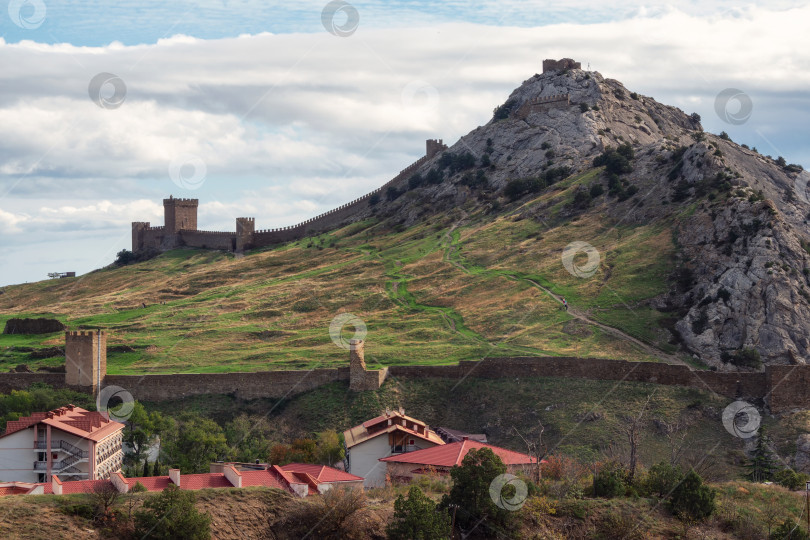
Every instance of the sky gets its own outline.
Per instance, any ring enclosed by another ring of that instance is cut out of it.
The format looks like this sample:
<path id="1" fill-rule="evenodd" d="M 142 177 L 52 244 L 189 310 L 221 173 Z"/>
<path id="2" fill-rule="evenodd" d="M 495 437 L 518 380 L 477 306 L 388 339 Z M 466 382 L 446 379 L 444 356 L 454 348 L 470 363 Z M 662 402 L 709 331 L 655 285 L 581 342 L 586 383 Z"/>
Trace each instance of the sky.
<path id="1" fill-rule="evenodd" d="M 1 0 L 0 19 L 0 286 L 46 279 L 49 272 L 85 272 L 110 264 L 119 250 L 131 248 L 131 221 L 162 223 L 162 199 L 169 196 L 200 198 L 199 227 L 208 230 L 234 230 L 235 217 L 255 216 L 258 229 L 292 225 L 373 190 L 423 154 L 426 138 L 440 138 L 450 144 L 488 119 L 514 88 L 540 70 L 543 58 L 570 57 L 641 94 L 701 115 L 704 128 L 758 148 L 760 152 L 810 167 L 810 4 L 796 1 L 639 3 L 618 0 L 609 4 L 593 0 L 437 2 L 406 1 L 334 2 L 185 1 L 61 2 L 50 0 Z"/>

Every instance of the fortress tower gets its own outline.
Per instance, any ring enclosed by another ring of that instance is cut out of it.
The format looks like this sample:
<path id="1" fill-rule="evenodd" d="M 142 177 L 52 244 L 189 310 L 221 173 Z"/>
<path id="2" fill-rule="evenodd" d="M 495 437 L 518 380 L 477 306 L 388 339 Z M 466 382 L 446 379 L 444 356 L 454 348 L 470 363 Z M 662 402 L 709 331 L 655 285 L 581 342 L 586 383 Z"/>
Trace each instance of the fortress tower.
<path id="1" fill-rule="evenodd" d="M 236 218 L 236 233 L 238 236 L 251 235 L 255 232 L 255 218 L 240 217 L 242 218 Z"/>
<path id="2" fill-rule="evenodd" d="M 169 234 L 175 234 L 181 230 L 189 230 L 193 231 L 197 230 L 197 221 L 198 199 L 175 199 L 170 195 L 170 199 L 163 199 L 165 220 L 165 231 Z"/>
<path id="3" fill-rule="evenodd" d="M 66 332 L 65 338 L 66 376 L 65 380 L 68 385 L 82 387 L 90 391 L 95 395 L 98 391 L 106 375 L 107 345 L 107 333 L 98 329 L 97 331 L 82 331 Z"/>
<path id="4" fill-rule="evenodd" d="M 428 159 L 432 158 L 434 156 L 438 153 L 443 151 L 447 149 L 447 145 L 444 144 L 442 139 L 426 139 L 426 155 Z"/>
<path id="5" fill-rule="evenodd" d="M 570 58 L 563 58 L 558 61 L 553 59 L 544 59 L 542 65 L 544 74 L 549 71 L 560 71 L 568 69 L 581 69 L 581 63 L 577 62 Z"/>

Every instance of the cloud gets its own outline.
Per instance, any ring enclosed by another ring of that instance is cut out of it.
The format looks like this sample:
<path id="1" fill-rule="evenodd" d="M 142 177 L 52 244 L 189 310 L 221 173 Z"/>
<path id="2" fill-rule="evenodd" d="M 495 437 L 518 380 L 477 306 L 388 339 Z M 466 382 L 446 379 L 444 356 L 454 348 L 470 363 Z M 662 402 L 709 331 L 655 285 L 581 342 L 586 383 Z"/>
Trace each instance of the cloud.
<path id="1" fill-rule="evenodd" d="M 810 152 L 804 143 L 810 123 L 810 50 L 802 23 L 810 18 L 810 6 L 790 7 L 778 11 L 753 5 L 739 10 L 726 3 L 688 3 L 679 11 L 657 1 L 645 12 L 611 22 L 554 24 L 541 27 L 511 27 L 466 23 L 400 25 L 377 30 L 378 21 L 370 21 L 346 39 L 320 31 L 310 34 L 260 34 L 212 40 L 178 34 L 149 45 L 112 44 L 100 47 L 0 41 L 0 187 L 0 244 L 23 241 L 35 246 L 44 231 L 75 234 L 106 229 L 118 238 L 127 236 L 131 219 L 161 221 L 160 199 L 170 194 L 201 199 L 201 225 L 231 229 L 234 217 L 254 210 L 258 228 L 288 225 L 339 205 L 381 185 L 424 152 L 424 139 L 437 137 L 449 143 L 490 119 L 492 108 L 504 101 L 511 90 L 540 69 L 542 58 L 570 56 L 639 92 L 702 115 L 704 126 L 794 162 L 810 163 Z M 725 88 L 740 88 L 755 102 L 751 120 L 743 126 L 726 125 L 714 112 L 714 97 Z M 101 71 L 117 75 L 126 84 L 126 98 L 119 108 L 104 109 L 89 98 L 88 82 Z M 180 155 L 196 155 L 205 163 L 206 175 L 198 190 L 190 190 L 170 178 L 169 164 Z M 496 13 L 494 2 L 483 2 L 478 17 L 485 20 Z M 526 12 L 529 3 L 504 7 Z M 595 6 L 588 2 L 575 2 L 570 9 Z M 630 2 L 621 2 L 619 8 L 630 11 Z M 564 10 L 559 2 L 548 9 Z"/>

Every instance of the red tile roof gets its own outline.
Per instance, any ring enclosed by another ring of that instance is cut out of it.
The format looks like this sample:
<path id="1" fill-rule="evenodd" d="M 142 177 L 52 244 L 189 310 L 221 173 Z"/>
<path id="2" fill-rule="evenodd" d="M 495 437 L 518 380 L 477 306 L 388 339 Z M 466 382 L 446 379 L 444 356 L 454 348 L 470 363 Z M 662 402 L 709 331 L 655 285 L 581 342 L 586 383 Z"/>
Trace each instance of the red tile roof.
<path id="1" fill-rule="evenodd" d="M 87 493 L 92 493 L 96 487 L 105 484 L 109 484 L 110 480 L 84 480 L 80 481 L 63 481 L 62 486 L 62 494 Z"/>
<path id="2" fill-rule="evenodd" d="M 201 474 L 195 474 L 181 475 L 180 482 L 181 489 L 190 490 L 195 490 L 209 488 L 216 488 L 233 487 L 229 480 L 225 477 L 223 473 L 203 473 Z"/>
<path id="3" fill-rule="evenodd" d="M 536 463 L 536 459 L 527 455 L 491 445 L 470 440 L 462 441 L 402 454 L 395 455 L 380 459 L 380 461 L 387 462 L 409 463 L 445 467 L 451 467 L 455 465 L 460 465 L 463 459 L 471 449 L 490 448 L 507 465 Z"/>
<path id="4" fill-rule="evenodd" d="M 269 470 L 260 470 L 252 471 L 242 470 L 242 487 L 261 486 L 275 488 L 286 490 L 287 488 L 280 482 L 278 477 Z"/>
<path id="5" fill-rule="evenodd" d="M 295 473 L 306 473 L 320 483 L 327 482 L 340 482 L 363 481 L 362 477 L 356 476 L 337 469 L 322 465 L 294 463 L 280 467 L 284 470 Z"/>
<path id="6" fill-rule="evenodd" d="M 156 477 L 143 477 L 125 478 L 131 490 L 139 482 L 149 491 L 162 491 L 171 483 L 168 476 L 160 476 Z"/>
<path id="7" fill-rule="evenodd" d="M 124 428 L 124 424 L 108 419 L 101 413 L 94 411 L 89 411 L 72 405 L 68 405 L 46 413 L 36 412 L 29 416 L 23 417 L 16 421 L 7 422 L 6 431 L 2 436 L 6 436 L 40 423 L 49 425 L 53 428 L 90 440 L 99 441 Z"/>

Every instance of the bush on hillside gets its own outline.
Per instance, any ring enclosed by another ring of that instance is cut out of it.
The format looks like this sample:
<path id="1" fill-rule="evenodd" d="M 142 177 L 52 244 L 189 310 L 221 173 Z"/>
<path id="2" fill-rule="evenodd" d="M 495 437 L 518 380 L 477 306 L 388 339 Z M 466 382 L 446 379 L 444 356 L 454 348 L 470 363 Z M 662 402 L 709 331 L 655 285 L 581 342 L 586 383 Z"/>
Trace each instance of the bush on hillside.
<path id="1" fill-rule="evenodd" d="M 415 539 L 428 540 L 436 540 L 448 538 L 450 528 L 450 516 L 445 512 L 437 510 L 436 504 L 417 487 L 411 486 L 406 500 L 400 493 L 395 502 L 393 519 L 386 529 L 389 540 L 411 540 Z"/>
<path id="2" fill-rule="evenodd" d="M 210 538 L 210 525 L 211 519 L 208 514 L 199 512 L 194 505 L 196 498 L 194 492 L 181 489 L 173 485 L 169 485 L 161 494 L 148 497 L 143 505 L 143 509 L 135 513 L 135 524 L 137 538 L 164 539 L 202 540 Z"/>
<path id="3" fill-rule="evenodd" d="M 677 486 L 673 491 L 670 497 L 669 504 L 671 510 L 679 519 L 703 521 L 714 513 L 716 506 L 715 498 L 717 493 L 711 488 L 703 484 L 703 479 L 692 469 Z"/>

